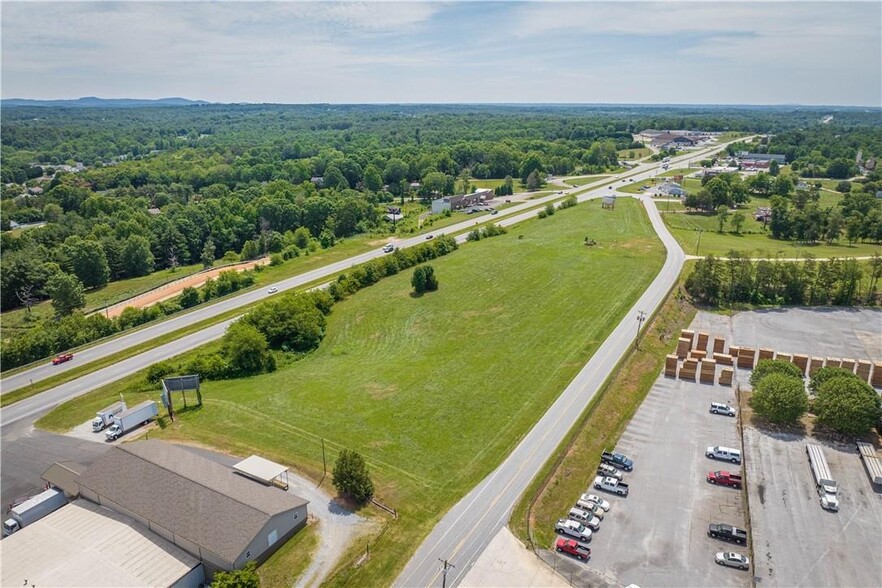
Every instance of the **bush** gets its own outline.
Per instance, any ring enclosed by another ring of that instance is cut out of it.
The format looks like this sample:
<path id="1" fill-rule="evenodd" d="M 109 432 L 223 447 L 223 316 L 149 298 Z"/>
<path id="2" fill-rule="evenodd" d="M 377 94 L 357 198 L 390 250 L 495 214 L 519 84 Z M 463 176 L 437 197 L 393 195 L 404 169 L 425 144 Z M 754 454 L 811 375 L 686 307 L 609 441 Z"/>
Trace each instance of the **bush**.
<path id="1" fill-rule="evenodd" d="M 860 436 L 876 425 L 882 416 L 879 396 L 869 385 L 852 375 L 829 378 L 820 386 L 814 405 L 814 409 L 819 423 L 844 434 Z"/>
<path id="2" fill-rule="evenodd" d="M 277 266 L 282 264 L 285 258 L 282 253 L 278 253 L 271 255 L 269 266 Z"/>
<path id="3" fill-rule="evenodd" d="M 273 298 L 257 306 L 244 317 L 243 321 L 255 327 L 264 336 L 270 348 L 301 352 L 307 352 L 317 348 L 324 336 L 326 323 L 325 314 L 330 311 L 330 306 L 327 298 L 319 295 L 295 293 Z"/>
<path id="4" fill-rule="evenodd" d="M 255 562 L 248 562 L 242 569 L 226 572 L 215 572 L 210 588 L 260 588 L 260 580 L 259 576 L 255 570 L 256 566 Z"/>
<path id="5" fill-rule="evenodd" d="M 199 293 L 197 289 L 192 287 L 185 287 L 183 290 L 179 298 L 179 303 L 182 308 L 189 308 L 198 305 L 200 301 Z"/>
<path id="6" fill-rule="evenodd" d="M 348 496 L 358 503 L 363 505 L 373 497 L 374 489 L 365 461 L 359 453 L 344 449 L 336 460 L 333 472 L 333 485 L 341 495 Z"/>
<path id="7" fill-rule="evenodd" d="M 552 216 L 555 212 L 556 211 L 555 207 L 553 203 L 547 203 L 544 209 L 547 215 L 548 216 Z"/>
<path id="8" fill-rule="evenodd" d="M 174 372 L 174 367 L 168 362 L 159 362 L 151 365 L 147 370 L 146 381 L 151 384 L 157 384 L 166 376 Z"/>
<path id="9" fill-rule="evenodd" d="M 579 200 L 574 196 L 570 196 L 562 201 L 559 206 L 560 209 L 564 209 L 573 207 L 577 205 Z"/>
<path id="10" fill-rule="evenodd" d="M 547 217 L 548 215 L 545 209 L 540 209 L 537 215 L 537 216 L 539 219 L 543 219 Z"/>
<path id="11" fill-rule="evenodd" d="M 840 367 L 824 367 L 819 369 L 810 377 L 809 384 L 809 389 L 813 394 L 817 394 L 824 383 L 832 379 L 842 377 L 848 377 L 858 380 L 857 376 L 852 372 Z"/>
<path id="12" fill-rule="evenodd" d="M 274 371 L 276 365 L 274 357 L 270 351 L 264 334 L 252 325 L 240 320 L 233 323 L 228 329 L 223 338 L 223 344 L 222 351 L 230 372 L 237 375 L 252 375 L 261 373 L 265 371 Z"/>
<path id="13" fill-rule="evenodd" d="M 786 424 L 795 423 L 804 415 L 808 408 L 808 399 L 802 379 L 782 373 L 771 373 L 761 379 L 755 389 L 750 401 L 750 405 L 758 415 L 778 424 Z"/>
<path id="14" fill-rule="evenodd" d="M 438 282 L 432 266 L 428 265 L 416 267 L 412 277 L 411 283 L 415 292 L 419 294 L 429 291 L 434 291 L 438 289 Z"/>
<path id="15" fill-rule="evenodd" d="M 753 388 L 756 388 L 760 381 L 765 377 L 774 373 L 779 373 L 792 376 L 801 379 L 803 378 L 803 374 L 797 366 L 789 362 L 782 360 L 771 360 L 765 359 L 759 361 L 750 377 L 750 383 Z"/>

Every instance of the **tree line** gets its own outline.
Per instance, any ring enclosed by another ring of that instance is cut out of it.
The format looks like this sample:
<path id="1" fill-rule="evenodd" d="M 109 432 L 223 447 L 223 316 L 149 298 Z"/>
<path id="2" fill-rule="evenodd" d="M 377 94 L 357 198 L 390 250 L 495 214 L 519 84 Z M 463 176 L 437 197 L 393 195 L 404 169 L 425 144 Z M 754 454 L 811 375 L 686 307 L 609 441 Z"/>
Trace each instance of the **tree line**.
<path id="1" fill-rule="evenodd" d="M 873 304 L 878 301 L 877 287 L 882 273 L 882 257 L 877 254 L 866 264 L 852 258 L 817 260 L 809 257 L 802 261 L 753 260 L 733 250 L 727 260 L 709 256 L 697 261 L 685 284 L 686 291 L 700 304 L 725 307 L 747 304 L 768 305 L 836 305 Z"/>

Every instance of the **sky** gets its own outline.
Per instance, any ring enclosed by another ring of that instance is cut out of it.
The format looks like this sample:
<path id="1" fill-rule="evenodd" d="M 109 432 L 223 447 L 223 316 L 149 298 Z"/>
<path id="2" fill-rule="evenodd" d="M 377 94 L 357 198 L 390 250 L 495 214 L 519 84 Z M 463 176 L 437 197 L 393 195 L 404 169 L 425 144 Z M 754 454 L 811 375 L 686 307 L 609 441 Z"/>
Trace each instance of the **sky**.
<path id="1" fill-rule="evenodd" d="M 107 98 L 157 98 L 175 96 L 221 102 L 329 103 L 556 103 L 783 104 L 882 106 L 882 2 L 629 2 L 328 2 L 19 2 L 1 1 L 2 98 L 71 99 L 89 95 Z"/>

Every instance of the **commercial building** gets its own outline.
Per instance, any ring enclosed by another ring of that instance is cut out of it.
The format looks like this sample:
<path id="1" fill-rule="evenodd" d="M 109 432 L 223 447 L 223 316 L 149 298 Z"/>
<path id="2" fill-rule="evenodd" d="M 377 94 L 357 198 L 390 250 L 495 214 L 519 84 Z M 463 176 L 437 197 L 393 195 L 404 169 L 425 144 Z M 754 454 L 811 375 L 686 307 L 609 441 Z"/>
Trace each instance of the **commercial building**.
<path id="1" fill-rule="evenodd" d="M 447 210 L 457 210 L 468 207 L 477 205 L 492 199 L 494 195 L 492 189 L 478 189 L 472 193 L 439 198 L 432 200 L 432 214 L 439 214 Z"/>
<path id="2" fill-rule="evenodd" d="M 176 588 L 196 588 L 204 583 L 203 568 L 198 559 L 170 542 L 158 537 L 130 518 L 84 500 L 77 500 L 31 524 L 0 542 L 0 586 L 71 586 L 146 588 L 171 585 Z"/>
<path id="3" fill-rule="evenodd" d="M 100 457 L 76 479 L 80 496 L 132 518 L 159 536 L 179 547 L 203 562 L 206 576 L 210 578 L 215 571 L 238 569 L 250 561 L 261 562 L 307 523 L 307 501 L 283 490 L 248 479 L 227 467 L 180 447 L 157 440 L 146 440 L 116 446 Z"/>

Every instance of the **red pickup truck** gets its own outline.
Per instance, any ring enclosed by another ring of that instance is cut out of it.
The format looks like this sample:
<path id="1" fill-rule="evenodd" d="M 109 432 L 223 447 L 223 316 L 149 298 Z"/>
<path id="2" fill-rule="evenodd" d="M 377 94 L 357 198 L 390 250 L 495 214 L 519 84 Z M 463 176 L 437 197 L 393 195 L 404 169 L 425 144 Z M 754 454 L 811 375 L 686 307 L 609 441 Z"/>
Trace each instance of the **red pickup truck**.
<path id="1" fill-rule="evenodd" d="M 66 354 L 61 354 L 52 359 L 52 365 L 56 365 L 72 360 L 74 356 L 70 353 L 64 353 Z"/>
<path id="2" fill-rule="evenodd" d="M 727 471 L 718 471 L 714 472 L 709 472 L 706 480 L 712 484 L 717 484 L 729 486 L 738 489 L 740 489 L 742 485 L 742 476 L 737 474 L 733 474 Z"/>

